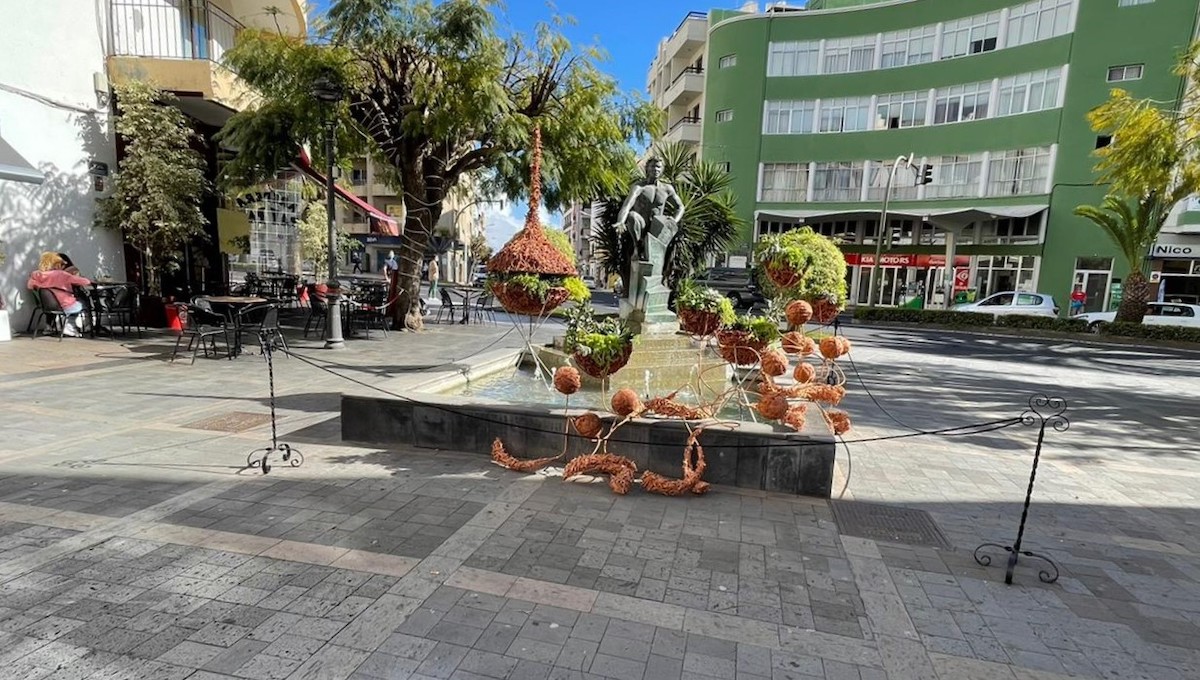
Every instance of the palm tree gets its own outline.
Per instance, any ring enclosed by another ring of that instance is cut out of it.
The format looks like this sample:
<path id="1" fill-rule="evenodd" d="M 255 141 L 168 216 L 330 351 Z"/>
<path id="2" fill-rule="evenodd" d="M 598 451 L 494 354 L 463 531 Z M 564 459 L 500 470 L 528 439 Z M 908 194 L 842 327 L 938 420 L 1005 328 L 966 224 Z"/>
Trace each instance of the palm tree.
<path id="1" fill-rule="evenodd" d="M 1145 313 L 1150 291 L 1144 271 L 1149 251 L 1155 241 L 1173 203 L 1161 200 L 1155 192 L 1137 201 L 1125 201 L 1111 195 L 1105 197 L 1100 206 L 1083 205 L 1076 208 L 1074 213 L 1093 222 L 1103 229 L 1126 259 L 1131 272 L 1125 280 L 1123 296 L 1115 318 L 1119 322 L 1141 323 Z"/>
<path id="2" fill-rule="evenodd" d="M 674 290 L 681 281 L 705 266 L 709 257 L 724 253 L 735 243 L 744 222 L 736 213 L 737 198 L 731 189 L 732 179 L 726 170 L 714 163 L 697 161 L 692 150 L 682 143 L 669 143 L 655 148 L 655 155 L 662 162 L 661 173 L 663 180 L 674 185 L 686 208 L 680 227 L 680 235 L 670 255 L 670 269 L 664 273 L 664 282 Z M 602 199 L 594 236 L 596 252 L 605 273 L 618 275 L 626 291 L 629 285 L 629 264 L 633 246 L 632 240 L 617 229 L 616 221 L 624 196 Z M 642 178 L 638 176 L 631 178 L 631 183 Z"/>

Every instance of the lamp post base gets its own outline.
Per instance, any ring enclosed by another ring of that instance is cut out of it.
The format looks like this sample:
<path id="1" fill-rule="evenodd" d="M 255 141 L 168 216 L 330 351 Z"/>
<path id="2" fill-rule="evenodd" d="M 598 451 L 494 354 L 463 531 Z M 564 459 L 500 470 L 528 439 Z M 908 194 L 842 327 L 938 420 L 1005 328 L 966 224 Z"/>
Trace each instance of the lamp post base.
<path id="1" fill-rule="evenodd" d="M 324 349 L 331 350 L 344 349 L 343 328 L 341 315 L 340 294 L 340 285 L 335 281 L 330 281 L 328 286 L 327 301 L 328 306 L 326 339 Z"/>

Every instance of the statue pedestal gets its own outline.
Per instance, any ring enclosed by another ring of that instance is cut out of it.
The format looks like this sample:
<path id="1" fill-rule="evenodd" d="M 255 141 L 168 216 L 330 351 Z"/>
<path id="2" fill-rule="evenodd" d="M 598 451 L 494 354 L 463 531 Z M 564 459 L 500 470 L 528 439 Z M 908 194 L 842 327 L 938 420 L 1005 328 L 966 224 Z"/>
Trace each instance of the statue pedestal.
<path id="1" fill-rule="evenodd" d="M 662 276 L 653 274 L 654 268 L 650 262 L 637 262 L 632 265 L 629 295 L 620 300 L 620 316 L 635 335 L 674 334 L 678 327 L 677 317 L 668 308 L 670 289 L 662 283 Z"/>

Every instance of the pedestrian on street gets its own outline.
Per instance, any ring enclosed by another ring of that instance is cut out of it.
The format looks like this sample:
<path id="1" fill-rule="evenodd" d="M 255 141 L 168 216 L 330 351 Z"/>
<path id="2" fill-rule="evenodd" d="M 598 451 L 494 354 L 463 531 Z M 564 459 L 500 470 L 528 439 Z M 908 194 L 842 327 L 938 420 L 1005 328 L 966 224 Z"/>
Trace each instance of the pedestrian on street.
<path id="1" fill-rule="evenodd" d="M 440 273 L 437 260 L 436 258 L 430 261 L 428 269 L 429 289 L 429 297 L 436 299 L 437 293 L 437 289 Z"/>
<path id="2" fill-rule="evenodd" d="M 1087 295 L 1081 285 L 1076 285 L 1070 296 L 1070 315 L 1075 316 L 1082 313 L 1087 300 Z"/>
<path id="3" fill-rule="evenodd" d="M 353 273 L 357 274 L 362 273 L 362 254 L 356 249 L 351 251 L 350 256 L 350 260 L 353 266 Z"/>

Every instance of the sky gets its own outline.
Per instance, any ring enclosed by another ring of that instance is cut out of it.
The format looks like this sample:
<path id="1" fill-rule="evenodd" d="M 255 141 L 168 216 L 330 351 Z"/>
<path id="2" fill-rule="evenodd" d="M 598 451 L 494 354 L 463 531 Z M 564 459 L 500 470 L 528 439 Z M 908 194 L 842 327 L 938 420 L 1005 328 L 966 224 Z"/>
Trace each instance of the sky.
<path id="1" fill-rule="evenodd" d="M 507 0 L 505 9 L 498 20 L 501 27 L 530 34 L 538 22 L 548 20 L 556 14 L 575 18 L 575 24 L 564 27 L 562 32 L 577 45 L 600 45 L 608 54 L 608 60 L 599 67 L 615 77 L 623 90 L 645 93 L 647 71 L 661 39 L 673 32 L 689 11 L 740 5 L 733 0 L 563 0 L 553 3 L 536 0 Z M 486 221 L 489 243 L 497 249 L 522 226 L 527 209 L 526 203 L 505 201 L 503 208 L 493 206 L 487 210 Z M 332 0 L 310 0 L 310 5 L 318 14 L 331 4 Z M 543 223 L 558 226 L 562 223 L 560 215 L 548 215 L 543 211 Z"/>

